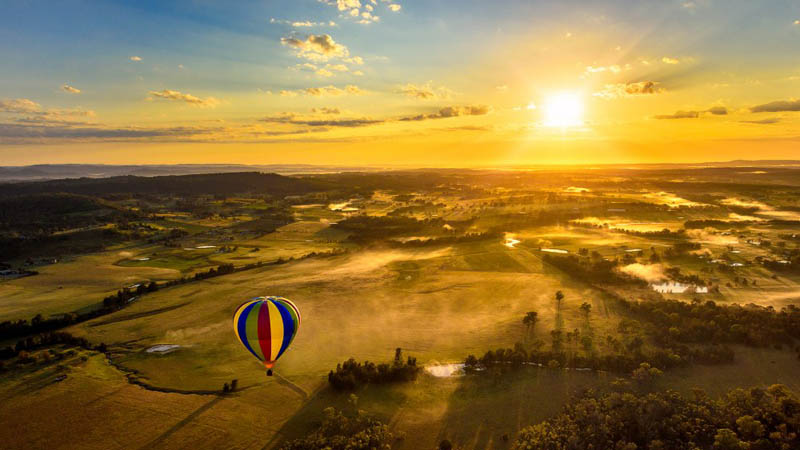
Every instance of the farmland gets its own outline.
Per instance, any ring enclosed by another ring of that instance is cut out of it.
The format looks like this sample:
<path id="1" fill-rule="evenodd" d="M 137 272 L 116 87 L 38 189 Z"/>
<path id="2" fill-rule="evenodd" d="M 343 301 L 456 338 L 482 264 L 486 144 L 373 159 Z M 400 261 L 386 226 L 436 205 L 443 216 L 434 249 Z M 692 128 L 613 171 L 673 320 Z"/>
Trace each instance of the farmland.
<path id="1" fill-rule="evenodd" d="M 780 309 L 800 303 L 800 227 L 792 214 L 799 209 L 800 171 L 781 172 L 779 185 L 745 174 L 732 183 L 723 169 L 638 170 L 635 177 L 621 169 L 535 172 L 448 171 L 310 175 L 269 179 L 269 185 L 225 183 L 226 192 L 217 192 L 199 177 L 188 194 L 185 180 L 162 183 L 182 186 L 183 193 L 154 193 L 143 178 L 135 192 L 93 193 L 94 185 L 60 183 L 58 195 L 95 195 L 106 216 L 79 217 L 80 231 L 52 217 L 35 218 L 49 234 L 30 235 L 10 222 L 4 232 L 5 246 L 22 251 L 4 262 L 10 274 L 0 281 L 0 322 L 24 321 L 31 334 L 9 333 L 1 343 L 12 348 L 0 371 L 2 437 L 8 448 L 24 448 L 29 442 L 53 447 L 116 448 L 218 448 L 276 448 L 312 432 L 329 406 L 346 411 L 352 404 L 351 394 L 330 387 L 326 375 L 347 360 L 389 362 L 398 347 L 425 369 L 477 359 L 472 371 L 439 378 L 426 369 L 411 383 L 366 384 L 354 389 L 359 407 L 381 419 L 399 436 L 394 448 L 433 448 L 446 438 L 461 448 L 508 448 L 520 429 L 556 415 L 573 397 L 589 390 L 607 392 L 626 384 L 644 391 L 703 389 L 717 397 L 732 388 L 783 384 L 796 392 L 799 363 L 792 327 L 777 325 L 795 317 L 790 309 L 779 318 Z M 270 379 L 231 331 L 231 314 L 245 299 L 276 294 L 293 300 L 302 312 L 302 327 Z M 26 345 L 38 325 L 70 313 L 73 319 L 58 326 L 80 344 Z M 56 240 L 57 236 L 84 232 L 88 222 L 106 232 L 97 249 Z M 736 319 L 737 329 L 701 328 L 696 313 Z M 667 333 L 661 324 L 680 319 L 659 312 L 663 304 L 699 326 Z M 24 187 L 12 185 L 1 196 L 48 195 L 48 181 Z M 664 374 L 645 384 L 630 374 L 642 362 L 653 364 Z M 61 429 L 65 423 L 41 412 L 46 408 L 68 411 L 73 441 Z M 32 238 L 41 243 L 34 257 L 24 253 Z M 103 300 L 118 293 L 125 295 L 122 304 Z M 776 324 L 768 334 L 752 323 Z M 676 310 L 670 299 L 695 309 Z M 237 390 L 222 392 L 235 378 Z M 677 176 L 693 182 L 675 184 Z"/>

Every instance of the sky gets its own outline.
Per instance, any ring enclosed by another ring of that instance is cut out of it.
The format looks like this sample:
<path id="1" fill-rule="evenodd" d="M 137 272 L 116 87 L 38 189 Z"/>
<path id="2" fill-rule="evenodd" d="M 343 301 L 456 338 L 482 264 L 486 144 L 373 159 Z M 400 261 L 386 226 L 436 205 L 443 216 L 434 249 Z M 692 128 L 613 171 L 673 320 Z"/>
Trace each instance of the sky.
<path id="1" fill-rule="evenodd" d="M 739 159 L 800 159 L 800 3 L 795 0 L 563 0 L 559 1 L 401 0 L 73 1 L 0 0 L 0 165 L 58 163 L 157 164 L 181 163 L 318 164 L 399 166 L 490 167 L 548 164 L 598 164 L 725 161 Z"/>

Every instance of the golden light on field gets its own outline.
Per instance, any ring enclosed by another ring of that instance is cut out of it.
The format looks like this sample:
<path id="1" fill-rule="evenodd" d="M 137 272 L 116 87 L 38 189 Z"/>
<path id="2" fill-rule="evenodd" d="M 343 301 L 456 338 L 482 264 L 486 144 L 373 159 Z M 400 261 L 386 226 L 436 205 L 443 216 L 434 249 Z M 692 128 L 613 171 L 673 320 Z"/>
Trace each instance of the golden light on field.
<path id="1" fill-rule="evenodd" d="M 583 126 L 583 104 L 582 100 L 578 94 L 573 92 L 561 92 L 552 95 L 546 99 L 544 107 L 544 126 L 563 128 Z"/>

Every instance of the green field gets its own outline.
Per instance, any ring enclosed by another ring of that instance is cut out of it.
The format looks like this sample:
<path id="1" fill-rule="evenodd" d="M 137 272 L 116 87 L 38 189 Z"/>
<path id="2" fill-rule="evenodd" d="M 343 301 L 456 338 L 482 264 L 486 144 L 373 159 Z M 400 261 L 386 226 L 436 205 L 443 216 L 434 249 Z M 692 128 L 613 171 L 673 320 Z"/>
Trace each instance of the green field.
<path id="1" fill-rule="evenodd" d="M 147 293 L 120 310 L 65 328 L 68 333 L 108 347 L 108 354 L 76 348 L 61 360 L 43 356 L 48 349 L 34 350 L 38 363 L 26 363 L 0 374 L 0 440 L 2 448 L 277 448 L 284 440 L 302 437 L 317 427 L 325 407 L 349 408 L 349 394 L 330 390 L 326 374 L 347 359 L 388 362 L 398 347 L 426 367 L 464 362 L 466 356 L 521 344 L 526 348 L 552 349 L 555 331 L 591 338 L 587 346 L 576 338 L 561 345 L 568 355 L 601 356 L 617 341 L 621 346 L 644 329 L 646 318 L 629 316 L 620 299 L 648 301 L 667 298 L 782 307 L 800 302 L 800 276 L 791 271 L 773 271 L 757 260 L 786 258 L 799 247 L 791 225 L 759 221 L 726 229 L 732 211 L 721 201 L 735 194 L 679 186 L 647 187 L 626 177 L 601 179 L 589 174 L 506 186 L 499 182 L 467 183 L 468 177 L 426 189 L 376 189 L 372 195 L 315 195 L 287 200 L 246 196 L 192 198 L 197 213 L 172 209 L 180 200 L 147 201 L 159 213 L 118 227 L 139 238 L 95 253 L 66 255 L 56 264 L 34 266 L 39 275 L 0 281 L 0 321 L 86 310 L 124 286 L 184 277 L 192 281 Z M 425 371 L 415 382 L 357 388 L 358 407 L 383 419 L 400 438 L 393 449 L 433 449 L 443 438 L 453 441 L 459 449 L 507 449 L 521 428 L 553 416 L 565 403 L 588 389 L 606 391 L 631 374 L 529 366 L 516 371 L 486 371 L 474 375 L 437 378 Z M 784 342 L 781 349 L 734 346 L 734 362 L 710 365 L 695 363 L 668 370 L 647 389 L 675 389 L 689 394 L 695 387 L 717 396 L 732 388 L 782 383 L 798 391 L 796 342 Z M 302 326 L 290 350 L 278 361 L 275 377 L 265 378 L 262 366 L 239 344 L 231 327 L 231 314 L 243 301 L 266 294 L 290 297 L 302 311 Z M 614 261 L 613 278 L 636 264 L 667 280 L 669 269 L 712 283 L 720 292 L 658 295 L 645 275 L 634 275 L 646 281 L 601 279 L 591 282 L 545 258 L 549 256 L 574 256 L 592 266 Z M 392 237 L 361 240 L 350 229 L 335 224 L 364 213 L 385 220 Z M 197 281 L 193 275 L 227 263 L 240 268 L 254 262 L 262 266 Z M 722 220 L 713 227 L 683 230 L 686 220 Z M 238 379 L 238 392 L 220 396 L 223 384 Z M 531 310 L 539 316 L 531 330 L 521 320 Z M 646 351 L 658 350 L 656 340 L 642 334 Z M 158 344 L 178 346 L 166 353 L 147 351 Z M 432 243 L 402 242 L 409 239 L 446 238 Z M 554 296 L 558 290 L 565 294 L 560 306 Z M 135 202 L 125 199 L 119 203 L 133 209 Z M 591 306 L 589 314 L 579 309 L 584 302 Z M 787 193 L 774 196 L 788 203 Z"/>

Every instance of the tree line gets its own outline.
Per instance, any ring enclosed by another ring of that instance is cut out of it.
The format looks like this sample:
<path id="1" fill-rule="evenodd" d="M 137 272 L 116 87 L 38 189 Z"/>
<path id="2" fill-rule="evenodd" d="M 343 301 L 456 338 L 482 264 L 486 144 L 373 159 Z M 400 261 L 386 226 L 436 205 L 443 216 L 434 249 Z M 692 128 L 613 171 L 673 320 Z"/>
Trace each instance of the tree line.
<path id="1" fill-rule="evenodd" d="M 337 365 L 336 369 L 329 372 L 328 379 L 330 385 L 334 390 L 345 391 L 352 390 L 367 384 L 380 384 L 411 381 L 415 380 L 423 368 L 417 365 L 417 359 L 410 356 L 404 361 L 401 348 L 396 348 L 395 357 L 391 364 L 387 363 L 376 364 L 368 361 L 361 363 L 352 358 L 342 363 Z"/>
<path id="2" fill-rule="evenodd" d="M 784 450 L 800 448 L 800 400 L 782 385 L 773 385 L 766 389 L 757 388 L 732 390 L 720 399 L 714 399 L 697 390 L 692 397 L 687 398 L 674 391 L 645 394 L 629 392 L 615 392 L 601 395 L 591 391 L 580 399 L 567 405 L 558 416 L 522 430 L 512 448 L 516 450 L 531 449 L 553 450 L 602 449 L 632 450 L 639 449 L 666 450 Z"/>

